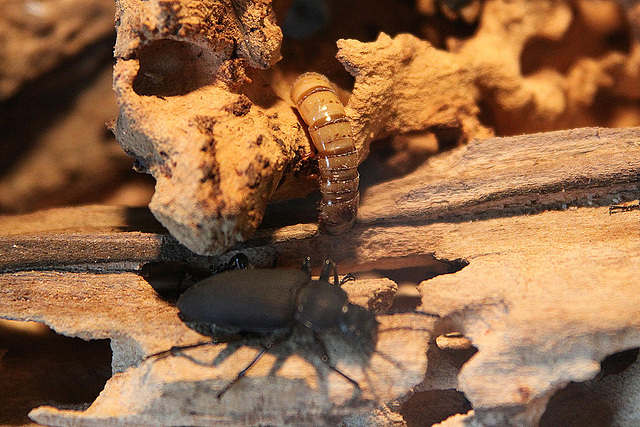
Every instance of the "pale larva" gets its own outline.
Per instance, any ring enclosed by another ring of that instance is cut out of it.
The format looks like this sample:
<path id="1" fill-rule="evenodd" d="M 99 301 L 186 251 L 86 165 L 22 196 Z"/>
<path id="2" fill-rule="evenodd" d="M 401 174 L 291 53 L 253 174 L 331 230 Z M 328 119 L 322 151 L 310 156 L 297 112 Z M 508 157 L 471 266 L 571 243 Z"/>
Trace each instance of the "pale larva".
<path id="1" fill-rule="evenodd" d="M 323 197 L 320 208 L 320 220 L 325 229 L 332 234 L 339 234 L 350 228 L 356 219 L 359 199 L 359 191 L 358 156 L 352 134 L 351 126 L 345 112 L 344 108 L 330 82 L 325 76 L 317 73 L 306 73 L 299 76 L 292 85 L 291 98 L 309 129 L 309 133 L 318 152 L 320 176 L 320 188 Z"/>

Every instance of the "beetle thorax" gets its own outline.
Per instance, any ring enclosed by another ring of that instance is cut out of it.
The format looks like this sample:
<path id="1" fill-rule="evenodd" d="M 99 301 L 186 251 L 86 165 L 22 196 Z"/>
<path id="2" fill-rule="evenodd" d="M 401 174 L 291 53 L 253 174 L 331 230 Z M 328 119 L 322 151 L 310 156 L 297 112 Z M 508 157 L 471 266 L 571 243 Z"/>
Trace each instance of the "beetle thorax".
<path id="1" fill-rule="evenodd" d="M 323 281 L 312 281 L 301 290 L 298 298 L 295 316 L 296 320 L 313 330 L 317 332 L 327 332 L 331 330 L 338 330 L 348 306 L 348 300 L 346 292 L 339 287 Z"/>

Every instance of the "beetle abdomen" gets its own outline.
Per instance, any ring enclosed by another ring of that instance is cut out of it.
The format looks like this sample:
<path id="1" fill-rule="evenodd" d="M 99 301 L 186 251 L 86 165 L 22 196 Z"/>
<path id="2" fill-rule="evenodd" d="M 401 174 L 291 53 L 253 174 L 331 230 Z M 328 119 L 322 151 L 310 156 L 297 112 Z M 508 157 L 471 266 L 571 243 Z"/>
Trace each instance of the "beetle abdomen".
<path id="1" fill-rule="evenodd" d="M 351 127 L 342 104 L 327 77 L 317 73 L 306 73 L 299 76 L 292 85 L 291 98 L 308 127 L 310 135 L 319 155 L 320 187 L 323 197 L 320 212 L 320 218 L 327 231 L 333 234 L 338 234 L 350 228 L 356 218 L 359 199 L 358 155 L 353 138 Z"/>
<path id="2" fill-rule="evenodd" d="M 243 332 L 262 334 L 271 334 L 278 329 L 289 329 L 294 321 L 297 294 L 302 286 L 310 281 L 309 274 L 302 271 L 290 270 L 256 269 L 227 271 L 200 281 L 182 294 L 177 303 L 181 318 L 188 324 L 198 325 L 198 332 L 210 335 Z M 206 332 L 205 324 L 211 324 L 210 333 Z"/>

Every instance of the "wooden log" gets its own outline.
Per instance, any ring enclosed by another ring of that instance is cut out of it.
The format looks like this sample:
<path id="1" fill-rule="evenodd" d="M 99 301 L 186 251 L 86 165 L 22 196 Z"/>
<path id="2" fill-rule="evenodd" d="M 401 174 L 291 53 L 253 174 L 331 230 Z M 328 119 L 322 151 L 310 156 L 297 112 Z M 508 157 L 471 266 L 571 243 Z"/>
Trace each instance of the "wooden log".
<path id="1" fill-rule="evenodd" d="M 358 221 L 352 232 L 339 236 L 318 235 L 317 224 L 293 224 L 287 221 L 292 215 L 281 209 L 278 228 L 260 229 L 249 241 L 237 245 L 234 251 L 243 250 L 259 265 L 270 265 L 278 258 L 281 265 L 297 265 L 303 253 L 314 253 L 319 258 L 330 256 L 341 262 L 378 262 L 381 256 L 368 254 L 361 244 L 364 236 L 371 235 L 373 225 L 391 230 L 401 224 L 433 224 L 495 216 L 505 216 L 535 213 L 549 209 L 564 209 L 570 206 L 601 206 L 619 202 L 623 198 L 634 199 L 640 184 L 640 128 L 618 129 L 587 128 L 477 141 L 431 158 L 425 165 L 403 178 L 364 189 Z M 226 261 L 230 255 L 215 257 L 197 256 L 179 244 L 143 209 L 94 206 L 58 209 L 25 215 L 0 217 L 0 270 L 28 268 L 96 268 L 133 270 L 150 261 L 184 261 L 215 264 Z M 433 252 L 427 249 L 407 249 L 387 256 L 399 257 Z M 284 208 L 296 210 L 295 203 Z"/>
<path id="2" fill-rule="evenodd" d="M 378 315 L 382 332 L 378 349 L 412 367 L 411 373 L 394 369 L 374 356 L 368 365 L 346 355 L 340 362 L 361 384 L 364 394 L 355 396 L 342 377 L 326 374 L 326 368 L 313 353 L 291 342 L 287 349 L 302 351 L 296 357 L 282 348 L 255 367 L 255 371 L 229 392 L 225 407 L 210 397 L 252 357 L 251 343 L 242 347 L 219 346 L 190 350 L 188 356 L 138 363 L 145 354 L 199 338 L 175 317 L 175 306 L 157 299 L 145 279 L 129 273 L 114 274 L 30 272 L 16 270 L 90 267 L 92 258 L 103 265 L 121 262 L 124 270 L 164 260 L 189 262 L 191 254 L 177 250 L 169 256 L 162 249 L 177 244 L 163 233 L 150 233 L 148 217 L 134 228 L 123 210 L 94 207 L 44 213 L 38 226 L 37 215 L 3 218 L 0 257 L 10 271 L 0 276 L 1 317 L 43 321 L 68 335 L 114 338 L 114 359 L 123 373 L 113 377 L 98 400 L 85 413 L 44 407 L 32 412 L 32 419 L 54 425 L 115 423 L 128 424 L 161 422 L 160 418 L 181 424 L 260 422 L 287 425 L 304 410 L 315 424 L 330 424 L 339 419 L 364 420 L 377 410 L 376 423 L 389 422 L 389 408 L 399 408 L 413 391 L 438 389 L 445 384 L 463 391 L 475 410 L 450 422 L 466 423 L 536 425 L 554 391 L 573 381 L 583 381 L 597 376 L 601 360 L 611 354 L 640 345 L 640 298 L 634 287 L 640 255 L 640 210 L 609 214 L 608 204 L 636 197 L 640 172 L 640 128 L 621 130 L 587 129 L 519 137 L 490 139 L 438 155 L 408 177 L 369 188 L 363 195 L 362 217 L 353 229 L 340 237 L 318 234 L 315 224 L 292 224 L 261 230 L 248 242 L 236 248 L 255 260 L 294 266 L 304 254 L 335 257 L 342 271 L 377 271 L 388 277 L 415 269 L 424 311 L 440 314 L 441 321 L 418 315 Z M 458 373 L 429 371 L 424 356 L 433 354 L 436 335 L 457 330 L 463 333 L 479 351 Z M 389 279 L 359 279 L 346 286 L 352 301 L 369 307 L 388 308 L 395 286 Z M 42 251 L 38 265 L 37 239 L 47 250 L 61 251 L 50 242 L 66 240 L 70 262 L 59 252 L 54 258 Z M 93 219 L 83 224 L 70 220 L 81 212 L 92 212 Z M 336 355 L 349 352 L 337 339 L 330 344 Z M 192 258 L 214 264 L 224 262 L 230 254 L 212 259 Z M 22 265 L 17 250 L 23 245 L 28 256 Z M 220 361 L 204 369 L 197 360 Z M 88 250 L 86 240 L 100 241 Z"/>
<path id="3" fill-rule="evenodd" d="M 370 188 L 363 195 L 358 220 L 365 223 L 418 222 L 454 216 L 485 215 L 492 212 L 501 215 L 534 212 L 546 209 L 557 209 L 571 203 L 588 206 L 611 204 L 611 196 L 620 191 L 635 191 L 640 180 L 640 132 L 638 128 L 621 129 L 583 128 L 563 131 L 473 141 L 468 145 L 434 157 L 409 176 Z"/>

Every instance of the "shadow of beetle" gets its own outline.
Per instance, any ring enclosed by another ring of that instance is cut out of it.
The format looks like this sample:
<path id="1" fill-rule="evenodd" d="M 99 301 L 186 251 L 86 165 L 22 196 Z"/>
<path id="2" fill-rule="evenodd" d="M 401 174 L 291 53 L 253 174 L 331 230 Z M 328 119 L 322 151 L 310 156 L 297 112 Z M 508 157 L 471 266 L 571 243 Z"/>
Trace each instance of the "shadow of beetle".
<path id="1" fill-rule="evenodd" d="M 272 269 L 252 269 L 245 254 L 238 254 L 232 258 L 224 271 L 200 281 L 185 291 L 177 301 L 180 319 L 188 326 L 203 335 L 212 337 L 211 341 L 176 347 L 151 355 L 145 359 L 169 355 L 181 350 L 243 338 L 257 338 L 260 342 L 260 351 L 217 395 L 218 400 L 246 374 L 249 369 L 265 354 L 279 344 L 289 339 L 299 327 L 311 331 L 321 360 L 332 370 L 351 383 L 359 391 L 359 384 L 336 367 L 329 356 L 323 335 L 338 332 L 361 353 L 369 357 L 376 352 L 378 323 L 373 313 L 358 305 L 350 303 L 342 285 L 355 277 L 349 273 L 339 281 L 335 262 L 326 260 L 318 280 L 311 280 L 310 257 L 305 259 L 300 270 Z M 328 282 L 333 275 L 333 283 Z"/>

